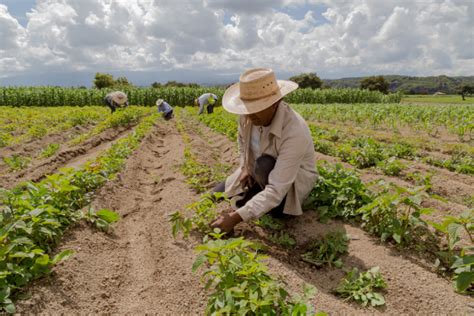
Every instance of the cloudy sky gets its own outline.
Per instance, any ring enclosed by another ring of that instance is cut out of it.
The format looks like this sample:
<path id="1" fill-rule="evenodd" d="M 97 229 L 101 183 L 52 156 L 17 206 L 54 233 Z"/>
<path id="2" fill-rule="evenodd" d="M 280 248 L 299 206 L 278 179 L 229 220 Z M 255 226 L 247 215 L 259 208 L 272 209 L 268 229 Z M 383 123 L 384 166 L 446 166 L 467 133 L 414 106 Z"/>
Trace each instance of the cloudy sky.
<path id="1" fill-rule="evenodd" d="M 281 79 L 302 72 L 317 72 L 321 78 L 335 78 L 381 74 L 430 75 L 474 75 L 474 0 L 215 0 L 0 0 L 0 84 L 33 84 L 90 85 L 93 74 L 98 71 L 128 76 L 135 84 L 148 85 L 154 81 L 177 80 L 191 82 L 210 83 L 235 81 L 242 70 L 256 66 L 273 67 Z"/>

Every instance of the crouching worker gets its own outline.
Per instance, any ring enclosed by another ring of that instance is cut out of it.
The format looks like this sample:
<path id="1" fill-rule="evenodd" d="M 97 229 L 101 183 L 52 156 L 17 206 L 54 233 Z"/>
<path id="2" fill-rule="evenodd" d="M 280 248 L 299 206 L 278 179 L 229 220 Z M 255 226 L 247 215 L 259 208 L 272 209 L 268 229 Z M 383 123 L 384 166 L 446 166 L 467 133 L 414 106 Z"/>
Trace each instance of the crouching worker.
<path id="1" fill-rule="evenodd" d="M 115 91 L 106 95 L 104 99 L 104 103 L 110 108 L 112 113 L 114 113 L 117 108 L 123 108 L 128 107 L 128 100 L 127 96 L 124 92 L 120 91 Z"/>
<path id="2" fill-rule="evenodd" d="M 163 117 L 165 120 L 169 120 L 174 117 L 173 110 L 173 108 L 166 102 L 162 99 L 158 99 L 156 102 L 158 109 L 159 114 L 160 112 L 163 113 Z"/>
<path id="3" fill-rule="evenodd" d="M 309 194 L 317 177 L 315 166 L 315 153 L 310 131 L 305 120 L 288 106 L 282 99 L 287 94 L 298 88 L 298 84 L 290 81 L 277 80 L 272 69 L 257 68 L 248 70 L 242 74 L 238 83 L 233 85 L 226 90 L 222 102 L 225 109 L 229 112 L 240 115 L 238 134 L 240 157 L 240 166 L 224 183 L 220 183 L 214 188 L 214 192 L 225 192 L 228 198 L 235 202 L 234 211 L 221 215 L 211 223 L 211 227 L 218 228 L 227 233 L 232 231 L 235 225 L 242 221 L 249 221 L 258 218 L 267 213 L 276 217 L 281 217 L 285 214 L 297 216 L 302 214 L 302 203 Z"/>
<path id="4" fill-rule="evenodd" d="M 208 114 L 212 114 L 213 112 L 214 107 L 218 98 L 215 94 L 209 93 L 204 93 L 206 94 L 202 94 L 199 98 L 195 99 L 195 105 L 199 105 L 199 110 L 198 115 L 204 113 L 204 108 L 206 108 Z"/>

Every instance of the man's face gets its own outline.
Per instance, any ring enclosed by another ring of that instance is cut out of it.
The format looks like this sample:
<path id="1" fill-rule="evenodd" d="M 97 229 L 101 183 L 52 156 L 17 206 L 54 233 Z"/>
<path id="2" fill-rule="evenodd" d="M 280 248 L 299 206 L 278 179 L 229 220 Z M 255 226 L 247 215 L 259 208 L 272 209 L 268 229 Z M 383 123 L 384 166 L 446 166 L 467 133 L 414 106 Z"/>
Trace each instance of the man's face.
<path id="1" fill-rule="evenodd" d="M 281 101 L 277 101 L 276 103 L 264 110 L 256 113 L 247 115 L 247 116 L 251 121 L 253 125 L 258 126 L 267 126 L 271 124 L 272 120 L 280 102 Z"/>

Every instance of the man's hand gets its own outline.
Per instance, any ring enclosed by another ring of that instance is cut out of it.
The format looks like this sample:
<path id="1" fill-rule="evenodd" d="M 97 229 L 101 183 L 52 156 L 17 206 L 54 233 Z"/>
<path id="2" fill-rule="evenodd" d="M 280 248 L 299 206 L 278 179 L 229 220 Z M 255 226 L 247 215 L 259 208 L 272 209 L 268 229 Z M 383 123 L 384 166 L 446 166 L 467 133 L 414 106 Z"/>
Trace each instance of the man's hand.
<path id="1" fill-rule="evenodd" d="M 222 214 L 210 224 L 211 228 L 219 228 L 222 232 L 226 233 L 230 233 L 233 229 L 235 225 L 236 225 L 242 221 L 242 219 L 238 213 L 234 211 L 234 212 Z"/>
<path id="2" fill-rule="evenodd" d="M 239 179 L 242 189 L 249 188 L 253 185 L 254 181 L 254 180 L 250 175 L 246 168 L 245 167 L 242 171 L 242 172 Z"/>

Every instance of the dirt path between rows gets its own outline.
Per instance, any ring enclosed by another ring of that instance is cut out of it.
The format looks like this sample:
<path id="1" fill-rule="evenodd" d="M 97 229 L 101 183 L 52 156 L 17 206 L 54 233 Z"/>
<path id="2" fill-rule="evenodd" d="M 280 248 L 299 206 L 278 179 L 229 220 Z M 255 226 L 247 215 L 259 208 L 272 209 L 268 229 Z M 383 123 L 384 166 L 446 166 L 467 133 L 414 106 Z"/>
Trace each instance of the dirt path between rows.
<path id="1" fill-rule="evenodd" d="M 190 272 L 195 256 L 193 249 L 200 239 L 194 237 L 186 241 L 173 239 L 167 219 L 169 214 L 197 200 L 198 196 L 190 190 L 177 166 L 183 162 L 184 143 L 173 122 L 160 121 L 150 135 L 146 137 L 138 149 L 129 159 L 124 170 L 116 180 L 110 182 L 99 192 L 94 204 L 95 209 L 108 208 L 118 211 L 123 218 L 115 225 L 114 235 L 106 235 L 83 225 L 70 230 L 60 249 L 73 249 L 77 252 L 72 258 L 56 267 L 50 278 L 41 280 L 24 291 L 30 295 L 29 299 L 18 302 L 18 312 L 23 313 L 68 314 L 115 313 L 121 314 L 202 315 L 206 304 L 206 294 L 198 276 Z M 380 244 L 358 228 L 335 221 L 326 225 L 316 222 L 314 213 L 308 212 L 301 217 L 291 220 L 287 223 L 289 232 L 295 234 L 298 244 L 290 253 L 274 246 L 270 249 L 268 262 L 271 273 L 282 278 L 291 290 L 299 290 L 305 281 L 318 287 L 318 293 L 313 301 L 318 310 L 323 310 L 331 314 L 365 314 L 369 313 L 406 314 L 447 314 L 456 315 L 468 313 L 469 298 L 454 293 L 450 282 L 423 268 L 389 247 Z M 343 274 L 342 270 L 334 269 L 315 270 L 299 260 L 297 254 L 306 243 L 317 235 L 333 229 L 344 230 L 353 237 L 350 246 L 350 254 L 343 261 L 350 267 L 369 268 L 378 264 L 389 285 L 386 295 L 387 305 L 383 310 L 365 309 L 355 304 L 345 302 L 332 294 L 331 290 Z M 203 126 L 190 134 L 191 142 L 202 160 L 237 158 L 234 144 Z M 242 223 L 237 231 L 250 238 L 265 239 L 266 235 Z M 227 153 L 217 157 L 211 157 L 219 148 Z"/>

